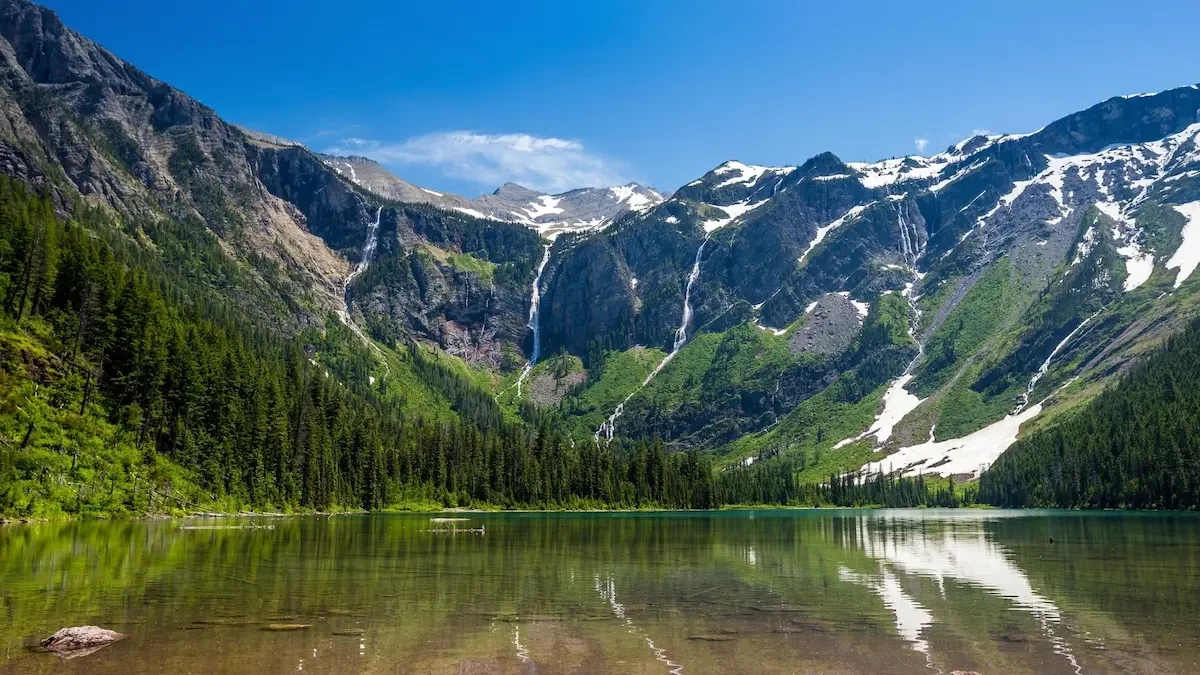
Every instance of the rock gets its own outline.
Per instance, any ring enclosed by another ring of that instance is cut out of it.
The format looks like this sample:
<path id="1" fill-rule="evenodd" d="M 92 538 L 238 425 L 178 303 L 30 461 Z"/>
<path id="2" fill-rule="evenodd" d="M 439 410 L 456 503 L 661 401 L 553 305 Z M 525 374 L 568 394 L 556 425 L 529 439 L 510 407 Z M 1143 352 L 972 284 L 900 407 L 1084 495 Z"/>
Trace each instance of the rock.
<path id="1" fill-rule="evenodd" d="M 312 624 L 280 623 L 274 623 L 263 626 L 263 630 L 275 632 L 286 632 L 304 630 L 312 628 Z"/>
<path id="2" fill-rule="evenodd" d="M 125 638 L 126 635 L 96 626 L 88 625 L 61 629 L 40 643 L 41 648 L 67 659 L 80 657 L 90 654 L 111 643 Z"/>

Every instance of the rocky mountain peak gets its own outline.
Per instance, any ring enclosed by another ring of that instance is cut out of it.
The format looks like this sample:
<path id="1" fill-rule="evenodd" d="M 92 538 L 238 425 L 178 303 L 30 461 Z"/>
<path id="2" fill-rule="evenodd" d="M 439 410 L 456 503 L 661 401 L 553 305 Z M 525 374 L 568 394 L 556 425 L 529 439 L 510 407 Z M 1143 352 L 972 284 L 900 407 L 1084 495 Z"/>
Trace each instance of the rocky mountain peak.
<path id="1" fill-rule="evenodd" d="M 830 176 L 853 173 L 851 169 L 834 153 L 826 151 L 815 156 L 806 161 L 799 169 L 800 176 L 805 177 Z"/>
<path id="2" fill-rule="evenodd" d="M 516 200 L 527 199 L 534 199 L 546 193 L 539 192 L 525 187 L 513 182 L 506 182 L 492 193 L 493 196 Z"/>

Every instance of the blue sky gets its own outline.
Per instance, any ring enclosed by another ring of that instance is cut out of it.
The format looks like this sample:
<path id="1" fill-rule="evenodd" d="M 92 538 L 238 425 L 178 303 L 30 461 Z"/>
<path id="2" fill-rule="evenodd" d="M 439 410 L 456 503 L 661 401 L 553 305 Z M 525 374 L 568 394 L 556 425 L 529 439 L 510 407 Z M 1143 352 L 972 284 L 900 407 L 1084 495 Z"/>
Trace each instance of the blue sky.
<path id="1" fill-rule="evenodd" d="M 545 191 L 634 180 L 673 190 L 730 157 L 757 164 L 796 164 L 826 149 L 849 161 L 913 154 L 923 139 L 932 153 L 978 130 L 1025 132 L 1114 95 L 1151 91 L 1200 82 L 1200 3 L 1190 1 L 916 2 L 679 1 L 506 3 L 279 0 L 43 0 L 70 25 L 148 72 L 205 102 L 231 121 L 303 141 L 315 149 L 357 150 L 382 160 L 400 176 L 428 187 L 474 195 L 510 179 Z"/>

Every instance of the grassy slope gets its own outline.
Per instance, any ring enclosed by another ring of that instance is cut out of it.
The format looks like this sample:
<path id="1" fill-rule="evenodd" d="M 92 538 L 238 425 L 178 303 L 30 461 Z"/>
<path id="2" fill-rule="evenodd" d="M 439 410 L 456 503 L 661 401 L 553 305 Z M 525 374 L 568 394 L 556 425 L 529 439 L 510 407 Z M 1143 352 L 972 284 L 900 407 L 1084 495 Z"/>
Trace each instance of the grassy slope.
<path id="1" fill-rule="evenodd" d="M 602 371 L 598 377 L 585 383 L 584 387 L 564 400 L 562 409 L 572 428 L 572 432 L 577 438 L 588 437 L 598 428 L 629 393 L 635 391 L 665 356 L 663 351 L 638 346 L 622 352 L 610 352 L 604 362 Z"/>
<path id="2" fill-rule="evenodd" d="M 1010 262 L 1003 257 L 985 272 L 927 341 L 925 357 L 917 370 L 912 391 L 931 400 L 915 413 L 912 424 L 927 430 L 936 418 L 936 439 L 942 440 L 964 436 L 1003 416 L 1011 410 L 1018 390 L 1005 391 L 998 395 L 988 396 L 971 388 L 983 372 L 1013 348 L 1025 327 L 1019 321 L 1020 314 L 1029 303 L 1031 291 L 1021 286 Z M 937 295 L 948 295 L 946 288 L 954 284 L 946 283 Z"/>
<path id="3" fill-rule="evenodd" d="M 885 384 L 858 401 L 842 401 L 839 396 L 841 385 L 844 381 L 840 379 L 824 391 L 800 404 L 781 419 L 777 425 L 759 433 L 744 436 L 722 449 L 723 463 L 730 464 L 765 453 L 804 457 L 805 467 L 799 474 L 805 481 L 819 481 L 828 478 L 829 474 L 856 469 L 871 458 L 872 446 L 871 442 L 856 442 L 835 450 L 833 446 L 843 439 L 853 437 L 871 425 L 880 407 Z"/>
<path id="4" fill-rule="evenodd" d="M 109 411 L 93 400 L 81 415 L 82 400 L 49 397 L 32 375 L 37 372 L 38 380 L 80 377 L 77 373 L 68 373 L 56 355 L 49 327 L 37 319 L 26 319 L 19 328 L 5 316 L 0 322 L 0 473 L 14 467 L 20 476 L 39 476 L 11 482 L 6 492 L 0 492 L 0 512 L 25 518 L 64 518 L 69 511 L 85 517 L 123 515 L 148 511 L 175 512 L 212 504 L 212 498 L 199 489 L 188 472 L 152 452 L 144 453 L 136 447 L 134 435 L 109 422 Z"/>

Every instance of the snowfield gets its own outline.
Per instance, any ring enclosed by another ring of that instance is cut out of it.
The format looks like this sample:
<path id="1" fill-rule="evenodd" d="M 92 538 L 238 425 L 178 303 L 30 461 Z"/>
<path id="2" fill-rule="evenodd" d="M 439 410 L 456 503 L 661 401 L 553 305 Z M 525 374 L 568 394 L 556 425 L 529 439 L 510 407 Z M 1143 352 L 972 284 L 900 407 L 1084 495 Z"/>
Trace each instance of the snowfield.
<path id="1" fill-rule="evenodd" d="M 976 477 L 989 466 L 1016 440 L 1021 425 L 1039 415 L 1043 407 L 1040 403 L 1029 407 L 1016 414 L 1011 414 L 992 424 L 962 438 L 934 442 L 931 428 L 930 440 L 918 445 L 906 447 L 880 460 L 866 464 L 861 470 L 864 474 L 897 472 L 903 475 L 913 476 L 920 473 L 944 476 L 966 474 Z"/>
<path id="2" fill-rule="evenodd" d="M 1173 205 L 1174 209 L 1186 217 L 1188 221 L 1182 231 L 1182 242 L 1172 257 L 1165 266 L 1169 269 L 1179 269 L 1175 282 L 1174 287 L 1179 288 L 1182 283 L 1190 277 L 1200 263 L 1200 202 L 1192 202 L 1182 205 Z"/>

